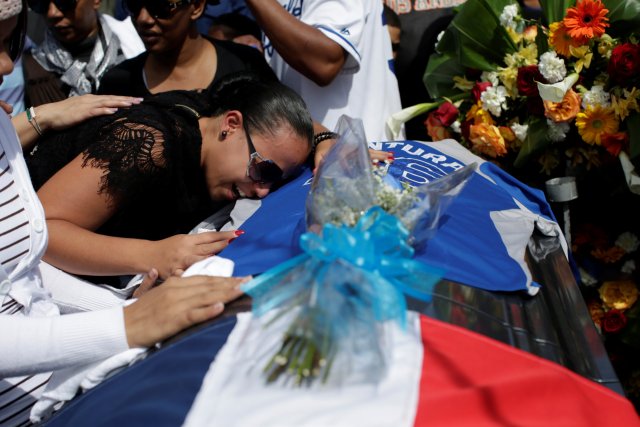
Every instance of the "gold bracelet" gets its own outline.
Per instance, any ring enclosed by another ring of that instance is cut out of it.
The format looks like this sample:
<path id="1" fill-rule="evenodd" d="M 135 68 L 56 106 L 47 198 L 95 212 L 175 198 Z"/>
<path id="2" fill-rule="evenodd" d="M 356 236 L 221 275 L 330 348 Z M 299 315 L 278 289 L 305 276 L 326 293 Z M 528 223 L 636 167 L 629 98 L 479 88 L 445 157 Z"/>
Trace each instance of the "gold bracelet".
<path id="1" fill-rule="evenodd" d="M 39 124 L 36 119 L 36 113 L 34 107 L 29 107 L 26 111 L 26 113 L 28 121 L 33 127 L 40 136 L 44 135 L 43 134 L 42 130 Z"/>

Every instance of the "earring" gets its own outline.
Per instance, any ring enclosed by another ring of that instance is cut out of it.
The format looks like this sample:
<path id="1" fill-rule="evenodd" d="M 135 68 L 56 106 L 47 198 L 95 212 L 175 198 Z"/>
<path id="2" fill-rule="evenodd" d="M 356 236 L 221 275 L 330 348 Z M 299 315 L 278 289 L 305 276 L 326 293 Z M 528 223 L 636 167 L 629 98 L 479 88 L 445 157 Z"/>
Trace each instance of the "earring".
<path id="1" fill-rule="evenodd" d="M 227 136 L 228 135 L 228 131 L 224 130 L 223 130 L 220 135 L 220 138 L 224 140 Z"/>

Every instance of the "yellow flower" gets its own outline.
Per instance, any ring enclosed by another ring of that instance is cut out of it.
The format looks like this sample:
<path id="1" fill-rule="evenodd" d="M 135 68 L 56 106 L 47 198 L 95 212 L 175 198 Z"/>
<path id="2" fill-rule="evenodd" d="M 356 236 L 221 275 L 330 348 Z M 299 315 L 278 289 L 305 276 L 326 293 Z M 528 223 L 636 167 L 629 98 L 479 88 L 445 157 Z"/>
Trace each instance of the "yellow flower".
<path id="1" fill-rule="evenodd" d="M 533 65 L 537 64 L 538 52 L 537 46 L 535 43 L 531 43 L 526 46 L 521 48 L 518 52 L 518 54 L 522 59 L 524 66 Z"/>
<path id="2" fill-rule="evenodd" d="M 506 27 L 505 29 L 510 37 L 516 44 L 520 42 L 522 38 L 522 35 L 515 30 L 514 28 L 510 27 Z"/>
<path id="3" fill-rule="evenodd" d="M 471 120 L 475 124 L 485 123 L 490 125 L 494 125 L 494 121 L 489 112 L 483 109 L 481 105 L 483 104 L 479 101 L 469 109 L 466 116 L 466 120 Z"/>
<path id="4" fill-rule="evenodd" d="M 629 100 L 624 98 L 619 98 L 612 94 L 611 99 L 611 107 L 616 115 L 621 121 L 625 119 L 629 114 Z"/>
<path id="5" fill-rule="evenodd" d="M 599 54 L 603 57 L 607 59 L 611 58 L 611 53 L 614 47 L 615 47 L 615 43 L 613 39 L 607 34 L 603 34 L 599 40 L 597 49 Z"/>
<path id="6" fill-rule="evenodd" d="M 498 76 L 500 80 L 507 90 L 509 96 L 513 98 L 517 97 L 518 92 L 517 88 L 517 84 L 518 68 L 514 66 L 513 67 L 499 68 L 498 71 Z"/>
<path id="7" fill-rule="evenodd" d="M 639 90 L 635 87 L 634 86 L 630 92 L 626 89 L 623 90 L 624 95 L 628 102 L 628 109 L 633 110 L 640 112 L 640 108 L 638 104 L 638 99 L 640 96 L 640 90 Z"/>
<path id="8" fill-rule="evenodd" d="M 601 163 L 600 160 L 600 154 L 598 150 L 592 147 L 586 146 L 581 147 L 576 147 L 568 148 L 565 152 L 566 156 L 569 161 L 571 168 L 584 163 L 586 164 L 586 169 L 588 170 L 599 167 Z"/>
<path id="9" fill-rule="evenodd" d="M 468 80 L 463 76 L 454 76 L 453 79 L 454 83 L 454 87 L 463 91 L 471 91 L 474 85 L 474 82 Z"/>
<path id="10" fill-rule="evenodd" d="M 580 47 L 576 47 L 570 46 L 569 50 L 571 55 L 577 59 L 577 60 L 574 66 L 575 70 L 579 73 L 582 71 L 583 67 L 587 69 L 589 68 L 592 60 L 593 54 L 590 50 L 588 44 Z"/>
<path id="11" fill-rule="evenodd" d="M 576 120 L 576 126 L 581 137 L 586 143 L 600 145 L 602 135 L 607 134 L 612 134 L 618 132 L 619 122 L 611 108 L 597 105 L 588 107 L 585 111 L 578 113 Z"/>
<path id="12" fill-rule="evenodd" d="M 551 175 L 551 173 L 555 168 L 559 166 L 560 163 L 558 158 L 557 153 L 551 151 L 547 151 L 539 157 L 538 162 L 541 166 L 541 171 L 547 175 Z"/>
<path id="13" fill-rule="evenodd" d="M 621 280 L 617 281 L 612 281 L 604 282 L 603 284 L 599 289 L 600 298 L 607 307 L 619 310 L 625 310 L 631 307 L 638 300 L 638 289 L 633 281 L 629 280 Z"/>
<path id="14" fill-rule="evenodd" d="M 472 145 L 472 150 L 477 153 L 483 154 L 493 158 L 505 155 L 507 151 L 504 139 L 502 136 L 498 127 L 484 123 L 470 126 L 470 134 L 469 138 Z"/>

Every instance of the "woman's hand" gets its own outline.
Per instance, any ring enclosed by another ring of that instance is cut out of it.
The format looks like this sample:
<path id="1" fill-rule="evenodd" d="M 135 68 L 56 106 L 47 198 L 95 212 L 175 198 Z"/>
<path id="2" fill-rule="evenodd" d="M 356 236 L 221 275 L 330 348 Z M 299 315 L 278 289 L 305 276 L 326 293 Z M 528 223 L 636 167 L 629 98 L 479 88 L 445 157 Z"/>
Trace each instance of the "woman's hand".
<path id="1" fill-rule="evenodd" d="M 24 150 L 30 149 L 42 134 L 50 130 L 62 130 L 80 123 L 90 118 L 103 115 L 113 114 L 120 108 L 130 107 L 141 102 L 143 98 L 109 95 L 96 95 L 89 94 L 73 97 L 57 102 L 45 104 L 34 107 L 35 115 L 34 122 L 29 123 L 26 112 L 19 114 L 12 118 L 12 122 L 15 128 L 22 146 Z"/>
<path id="2" fill-rule="evenodd" d="M 181 235 L 174 236 L 158 241 L 152 242 L 149 263 L 157 269 L 161 279 L 165 279 L 179 274 L 191 265 L 196 262 L 218 253 L 224 249 L 230 242 L 230 241 L 244 233 L 240 230 L 235 231 L 221 232 L 212 231 L 197 234 Z"/>
<path id="3" fill-rule="evenodd" d="M 328 139 L 319 143 L 316 148 L 314 160 L 314 165 L 313 173 L 315 174 L 320 164 L 326 156 L 328 152 L 333 146 L 338 141 L 335 139 Z M 394 154 L 391 152 L 382 151 L 371 149 L 369 149 L 369 154 L 373 163 L 383 162 L 385 161 L 390 163 L 394 161 Z"/>
<path id="4" fill-rule="evenodd" d="M 78 124 L 90 118 L 103 115 L 113 114 L 120 108 L 124 108 L 133 106 L 142 102 L 142 98 L 124 96 L 87 94 L 80 96 L 72 97 L 58 102 L 46 104 L 35 107 L 37 120 L 43 131 L 52 130 L 62 130 Z"/>
<path id="5" fill-rule="evenodd" d="M 189 327 L 217 316 L 223 311 L 224 304 L 241 296 L 242 292 L 238 287 L 248 279 L 244 278 L 228 278 L 201 276 L 195 276 L 186 278 L 170 277 L 160 286 L 152 289 L 141 297 L 138 301 L 124 308 L 124 318 L 127 340 L 130 347 L 149 347 Z"/>

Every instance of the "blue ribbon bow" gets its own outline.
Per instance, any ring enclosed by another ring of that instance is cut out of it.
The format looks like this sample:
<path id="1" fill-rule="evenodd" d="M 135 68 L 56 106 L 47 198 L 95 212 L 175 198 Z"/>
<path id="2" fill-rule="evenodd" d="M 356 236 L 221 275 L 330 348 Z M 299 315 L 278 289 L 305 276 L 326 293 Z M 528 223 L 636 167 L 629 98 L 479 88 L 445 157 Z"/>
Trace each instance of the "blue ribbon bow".
<path id="1" fill-rule="evenodd" d="M 304 253 L 282 264 L 271 269 L 244 285 L 242 289 L 254 299 L 253 312 L 259 316 L 272 309 L 292 304 L 296 297 L 308 292 L 310 287 L 316 286 L 314 299 L 330 305 L 336 305 L 334 300 L 338 295 L 351 300 L 353 306 L 372 309 L 377 321 L 394 319 L 406 329 L 406 306 L 405 295 L 424 301 L 430 301 L 433 287 L 444 275 L 443 271 L 412 259 L 414 251 L 407 243 L 409 232 L 397 218 L 387 213 L 379 207 L 373 207 L 367 211 L 353 227 L 325 224 L 321 236 L 309 232 L 301 235 L 300 244 Z M 345 328 L 338 323 L 348 319 L 335 319 L 336 329 Z"/>

